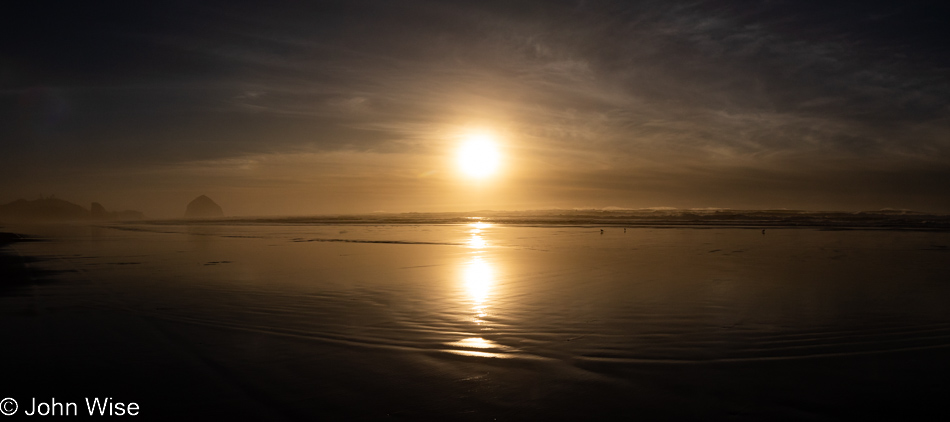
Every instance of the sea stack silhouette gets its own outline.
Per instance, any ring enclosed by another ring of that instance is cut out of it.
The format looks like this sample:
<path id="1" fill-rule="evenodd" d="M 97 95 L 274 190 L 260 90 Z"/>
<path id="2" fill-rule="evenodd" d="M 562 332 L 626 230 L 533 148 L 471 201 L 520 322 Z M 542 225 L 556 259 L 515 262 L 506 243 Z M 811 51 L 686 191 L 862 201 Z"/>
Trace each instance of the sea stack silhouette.
<path id="1" fill-rule="evenodd" d="M 224 215 L 222 208 L 207 196 L 201 195 L 188 204 L 185 213 L 185 218 L 216 218 L 223 217 Z"/>

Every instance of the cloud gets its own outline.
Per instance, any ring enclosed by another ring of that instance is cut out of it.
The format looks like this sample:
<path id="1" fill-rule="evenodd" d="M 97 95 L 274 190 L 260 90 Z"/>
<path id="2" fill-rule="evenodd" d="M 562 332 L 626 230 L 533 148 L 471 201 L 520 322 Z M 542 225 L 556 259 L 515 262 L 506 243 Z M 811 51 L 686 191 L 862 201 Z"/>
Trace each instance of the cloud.
<path id="1" fill-rule="evenodd" d="M 639 183 L 616 180 L 664 180 L 649 191 L 658 196 L 663 185 L 683 195 L 697 195 L 705 180 L 717 180 L 737 198 L 764 182 L 805 199 L 807 189 L 832 191 L 811 178 L 880 180 L 870 174 L 893 174 L 892 179 L 927 187 L 934 195 L 947 193 L 940 183 L 920 183 L 922 167 L 931 175 L 950 173 L 950 64 L 940 45 L 935 11 L 924 5 L 895 6 L 869 3 L 858 10 L 826 2 L 614 2 L 610 1 L 418 2 L 324 2 L 278 6 L 175 3 L 115 9 L 110 16 L 74 10 L 90 27 L 68 20 L 69 10 L 52 18 L 77 38 L 61 46 L 35 29 L 21 28 L 27 40 L 8 55 L 34 71 L 8 65 L 0 105 L 5 116 L 20 116 L 25 108 L 19 98 L 39 86 L 54 92 L 68 110 L 52 130 L 41 132 L 22 125 L 0 124 L 0 136 L 17 141 L 4 146 L 3 174 L 19 184 L 38 170 L 61 175 L 106 169 L 118 173 L 141 167 L 171 169 L 205 162 L 217 174 L 230 174 L 236 184 L 252 184 L 247 175 L 237 176 L 212 163 L 247 162 L 255 157 L 306 154 L 379 154 L 437 160 L 465 128 L 488 127 L 499 133 L 524 169 L 523 183 L 559 192 L 554 181 L 594 192 L 641 192 Z M 610 205 L 653 206 L 654 202 Z"/>

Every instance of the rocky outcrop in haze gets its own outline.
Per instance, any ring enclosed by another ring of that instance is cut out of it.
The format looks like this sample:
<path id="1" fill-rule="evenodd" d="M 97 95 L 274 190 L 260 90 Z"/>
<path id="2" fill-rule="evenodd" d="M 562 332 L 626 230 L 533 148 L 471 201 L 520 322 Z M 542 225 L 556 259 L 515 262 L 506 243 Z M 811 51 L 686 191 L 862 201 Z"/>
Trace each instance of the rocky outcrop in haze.
<path id="1" fill-rule="evenodd" d="M 133 220 L 145 218 L 141 212 L 131 210 L 116 212 L 109 212 L 100 204 L 93 201 L 90 211 L 79 205 L 52 196 L 30 201 L 22 199 L 6 204 L 0 205 L 0 221 L 29 222 L 74 221 L 91 220 Z"/>
<path id="2" fill-rule="evenodd" d="M 185 218 L 219 218 L 224 216 L 222 208 L 207 196 L 201 195 L 190 202 L 187 206 L 185 213 Z"/>
<path id="3" fill-rule="evenodd" d="M 93 202 L 91 205 L 90 214 L 91 218 L 97 220 L 139 220 L 144 219 L 144 214 L 138 211 L 130 210 L 110 212 L 105 210 L 103 206 L 97 202 Z"/>
<path id="4" fill-rule="evenodd" d="M 90 216 L 94 219 L 100 220 L 104 220 L 109 218 L 109 214 L 102 205 L 97 202 L 92 202 L 90 209 Z"/>
<path id="5" fill-rule="evenodd" d="M 31 201 L 23 199 L 17 200 L 8 204 L 0 205 L 0 219 L 16 221 L 67 221 L 88 219 L 90 216 L 90 212 L 81 206 L 51 196 Z"/>

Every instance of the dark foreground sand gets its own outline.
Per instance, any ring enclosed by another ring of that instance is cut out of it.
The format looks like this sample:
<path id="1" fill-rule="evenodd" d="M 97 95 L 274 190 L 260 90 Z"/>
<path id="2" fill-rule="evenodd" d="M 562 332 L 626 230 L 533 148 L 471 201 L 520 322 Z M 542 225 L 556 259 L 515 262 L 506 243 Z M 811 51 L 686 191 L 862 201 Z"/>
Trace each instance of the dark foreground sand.
<path id="1" fill-rule="evenodd" d="M 24 412 L 33 400 L 77 402 L 82 415 L 85 397 L 108 397 L 142 407 L 138 419 L 161 420 L 224 417 L 252 420 L 918 420 L 946 417 L 943 401 L 950 389 L 950 319 L 946 235 L 922 233 L 832 233 L 798 229 L 763 237 L 756 230 L 631 230 L 625 235 L 580 228 L 573 229 L 445 226 L 397 228 L 164 228 L 130 227 L 121 228 L 21 228 L 46 237 L 44 242 L 9 243 L 18 239 L 4 235 L 0 297 L 3 373 L 0 396 L 15 398 Z"/>

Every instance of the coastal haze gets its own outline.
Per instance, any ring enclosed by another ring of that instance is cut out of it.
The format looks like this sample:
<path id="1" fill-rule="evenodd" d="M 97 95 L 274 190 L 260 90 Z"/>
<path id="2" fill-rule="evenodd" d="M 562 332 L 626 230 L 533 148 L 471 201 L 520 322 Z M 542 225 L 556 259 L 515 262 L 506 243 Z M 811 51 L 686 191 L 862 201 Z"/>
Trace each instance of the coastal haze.
<path id="1" fill-rule="evenodd" d="M 0 412 L 5 416 L 129 416 L 151 420 L 427 420 L 496 421 L 601 420 L 924 420 L 945 412 L 950 342 L 950 55 L 943 44 L 947 7 L 916 3 L 567 1 L 465 2 L 404 0 L 281 4 L 170 1 L 152 4 L 35 2 L 16 8 L 0 49 L 0 165 Z"/>

